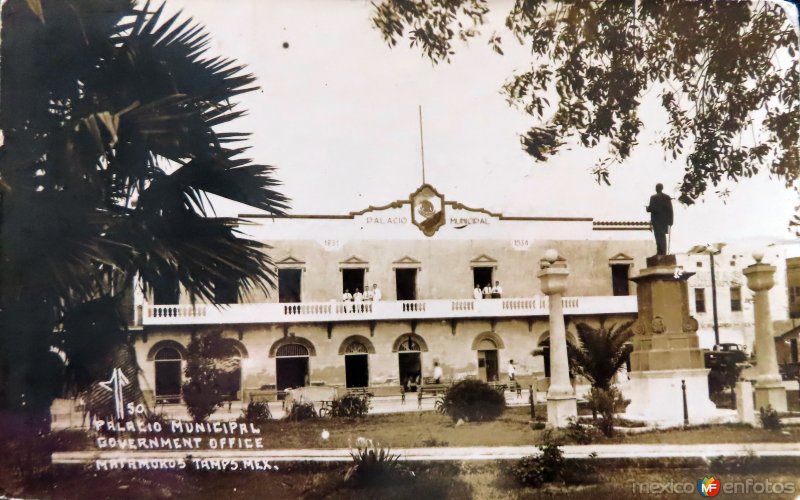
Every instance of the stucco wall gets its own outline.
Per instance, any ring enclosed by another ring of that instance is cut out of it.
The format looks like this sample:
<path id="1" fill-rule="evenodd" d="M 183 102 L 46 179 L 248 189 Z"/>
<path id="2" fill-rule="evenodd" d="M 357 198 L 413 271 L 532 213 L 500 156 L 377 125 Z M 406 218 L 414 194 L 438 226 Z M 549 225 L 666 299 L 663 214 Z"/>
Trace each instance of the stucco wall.
<path id="1" fill-rule="evenodd" d="M 313 345 L 315 352 L 310 358 L 310 381 L 343 386 L 345 382 L 344 356 L 338 353 L 343 341 L 352 335 L 361 335 L 370 341 L 375 352 L 369 355 L 369 370 L 370 386 L 399 386 L 399 369 L 398 354 L 391 351 L 398 337 L 411 333 L 411 326 L 408 322 L 382 321 L 376 323 L 372 334 L 367 322 L 334 325 L 329 339 L 327 326 L 323 324 L 295 325 L 288 327 L 285 333 L 289 337 L 303 338 Z M 488 320 L 469 319 L 456 321 L 454 335 L 452 323 L 448 320 L 436 321 L 420 321 L 415 328 L 415 334 L 422 338 L 428 349 L 421 354 L 423 376 L 432 376 L 434 360 L 441 364 L 446 380 L 478 375 L 477 351 L 472 348 L 477 335 L 492 331 L 492 323 Z M 538 318 L 530 322 L 525 318 L 497 320 L 493 331 L 500 339 L 503 346 L 498 349 L 498 360 L 502 380 L 506 380 L 506 368 L 509 360 L 513 359 L 519 376 L 542 375 L 544 370 L 543 358 L 532 354 L 542 340 L 548 336 L 548 319 Z M 270 325 L 243 325 L 223 330 L 223 336 L 239 340 L 248 353 L 242 361 L 242 387 L 245 392 L 276 383 L 276 359 L 270 356 L 270 350 L 274 343 L 284 338 L 284 327 Z M 146 341 L 142 339 L 136 342 L 137 357 L 142 368 L 142 386 L 145 390 L 154 388 L 155 381 L 154 362 L 147 360 L 148 354 L 165 340 L 173 340 L 187 347 L 193 334 L 187 328 L 154 328 L 147 330 Z M 598 317 L 574 317 L 567 330 L 574 331 L 574 322 L 598 323 Z M 607 318 L 607 325 L 634 318 L 616 315 Z M 214 327 L 194 330 L 197 336 Z"/>

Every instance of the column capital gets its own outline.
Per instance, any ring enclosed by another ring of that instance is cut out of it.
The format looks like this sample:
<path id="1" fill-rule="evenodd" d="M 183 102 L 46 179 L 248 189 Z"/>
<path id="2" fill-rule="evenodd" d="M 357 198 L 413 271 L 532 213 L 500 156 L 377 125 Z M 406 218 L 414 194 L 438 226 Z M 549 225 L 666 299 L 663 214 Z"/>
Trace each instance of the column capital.
<path id="1" fill-rule="evenodd" d="M 771 289 L 775 285 L 774 274 L 776 271 L 776 267 L 765 263 L 756 263 L 745 268 L 742 272 L 746 276 L 748 288 L 757 292 Z"/>
<path id="2" fill-rule="evenodd" d="M 541 269 L 536 276 L 540 279 L 542 292 L 547 295 L 562 294 L 566 291 L 566 283 L 569 273 L 569 269 L 565 267 L 549 267 Z"/>

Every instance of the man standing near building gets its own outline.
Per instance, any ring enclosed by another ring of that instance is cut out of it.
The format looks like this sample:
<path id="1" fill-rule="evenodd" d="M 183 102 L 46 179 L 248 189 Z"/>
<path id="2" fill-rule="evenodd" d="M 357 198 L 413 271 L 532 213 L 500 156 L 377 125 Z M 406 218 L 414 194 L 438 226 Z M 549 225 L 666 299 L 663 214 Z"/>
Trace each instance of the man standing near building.
<path id="1" fill-rule="evenodd" d="M 511 359 L 510 361 L 509 359 L 508 370 L 507 368 L 508 376 L 510 381 L 514 381 L 515 379 L 515 368 L 513 359 Z"/>
<path id="2" fill-rule="evenodd" d="M 482 291 L 483 297 L 484 299 L 488 299 L 491 298 L 492 290 L 491 283 L 487 283 L 489 284 L 485 285 Z"/>
<path id="3" fill-rule="evenodd" d="M 651 223 L 656 241 L 657 249 L 656 255 L 667 255 L 668 250 L 667 237 L 670 228 L 673 223 L 673 212 L 671 199 L 668 195 L 663 193 L 663 185 L 659 182 L 656 186 L 656 194 L 651 196 L 649 204 L 646 209 L 651 215 Z"/>
<path id="4" fill-rule="evenodd" d="M 443 371 L 438 362 L 434 362 L 434 368 L 433 375 L 434 383 L 436 384 L 440 384 L 443 375 Z"/>
<path id="5" fill-rule="evenodd" d="M 475 284 L 475 287 L 473 291 L 473 299 L 475 300 L 479 300 L 483 298 L 483 295 L 480 286 L 477 284 Z"/>
<path id="6" fill-rule="evenodd" d="M 377 284 L 373 284 L 372 293 L 372 299 L 375 303 L 376 302 L 380 301 L 382 297 L 382 294 Z"/>

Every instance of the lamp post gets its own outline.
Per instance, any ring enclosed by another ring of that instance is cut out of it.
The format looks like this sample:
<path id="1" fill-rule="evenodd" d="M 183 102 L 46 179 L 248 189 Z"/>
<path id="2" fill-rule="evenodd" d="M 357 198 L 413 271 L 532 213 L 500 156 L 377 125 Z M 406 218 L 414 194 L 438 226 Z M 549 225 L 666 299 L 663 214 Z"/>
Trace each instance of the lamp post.
<path id="1" fill-rule="evenodd" d="M 718 319 L 715 268 L 714 256 L 720 253 L 725 245 L 724 243 L 714 243 L 716 244 L 698 245 L 693 247 L 689 250 L 688 254 L 708 254 L 710 261 L 710 268 L 712 295 L 712 303 L 713 325 L 715 340 L 715 347 L 720 344 Z"/>

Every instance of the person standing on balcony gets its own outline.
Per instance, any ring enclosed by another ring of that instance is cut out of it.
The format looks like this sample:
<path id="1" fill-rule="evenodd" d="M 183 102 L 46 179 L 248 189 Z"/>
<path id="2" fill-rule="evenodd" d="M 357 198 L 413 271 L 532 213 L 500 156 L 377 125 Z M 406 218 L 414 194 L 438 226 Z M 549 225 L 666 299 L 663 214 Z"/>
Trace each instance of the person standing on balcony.
<path id="1" fill-rule="evenodd" d="M 483 294 L 481 289 L 479 285 L 476 282 L 473 292 L 473 299 L 475 300 L 479 300 L 483 298 Z"/>
<path id="2" fill-rule="evenodd" d="M 496 281 L 494 288 L 492 290 L 492 298 L 501 298 L 502 292 L 502 288 L 499 281 Z"/>
<path id="3" fill-rule="evenodd" d="M 354 307 L 354 311 L 357 312 L 363 312 L 363 304 L 362 306 L 363 298 L 363 294 L 361 293 L 359 288 L 356 288 L 355 292 L 353 295 L 353 300 L 355 304 Z"/>
<path id="4" fill-rule="evenodd" d="M 372 293 L 372 299 L 375 303 L 376 302 L 380 301 L 382 297 L 382 294 L 377 284 L 373 284 Z"/>
<path id="5" fill-rule="evenodd" d="M 509 362 L 507 371 L 510 382 L 515 380 L 515 372 L 516 372 L 513 359 L 512 358 Z"/>
<path id="6" fill-rule="evenodd" d="M 353 299 L 353 297 L 351 293 L 350 295 L 349 289 L 346 289 L 342 296 L 342 300 L 344 303 L 344 308 L 345 312 L 351 312 L 351 303 Z"/>
<path id="7" fill-rule="evenodd" d="M 366 301 L 371 301 L 373 300 L 373 296 L 370 287 L 370 285 L 365 285 L 365 290 L 363 294 L 363 300 Z"/>
<path id="8" fill-rule="evenodd" d="M 491 298 L 492 290 L 491 283 L 490 283 L 486 285 L 485 285 L 482 291 L 483 297 L 484 299 L 488 299 Z"/>

